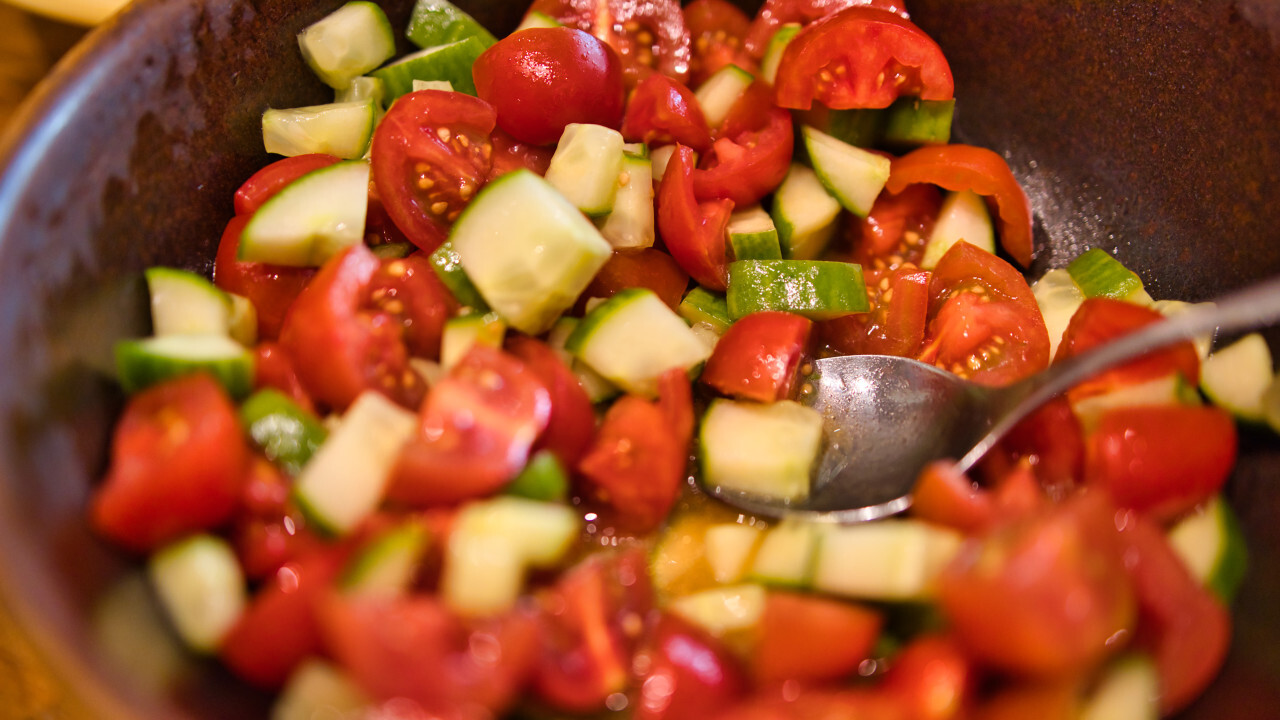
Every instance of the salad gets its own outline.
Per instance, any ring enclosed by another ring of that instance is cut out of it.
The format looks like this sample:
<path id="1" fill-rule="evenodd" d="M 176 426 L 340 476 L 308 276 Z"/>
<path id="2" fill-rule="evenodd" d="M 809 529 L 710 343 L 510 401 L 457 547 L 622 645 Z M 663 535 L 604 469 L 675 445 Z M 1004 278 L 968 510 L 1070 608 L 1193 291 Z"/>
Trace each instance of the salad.
<path id="1" fill-rule="evenodd" d="M 1098 248 L 1028 283 L 1034 250 L 1030 204 L 1005 160 L 992 150 L 951 142 L 954 84 L 944 53 L 894 0 L 767 0 L 753 18 L 723 0 L 535 0 L 520 28 L 500 40 L 446 0 L 418 0 L 407 28 L 394 30 L 377 3 L 353 0 L 299 34 L 299 51 L 335 101 L 314 107 L 266 109 L 262 122 L 265 150 L 280 156 L 241 185 L 209 279 L 180 268 L 148 268 L 153 334 L 119 342 L 116 366 L 128 401 L 113 436 L 110 468 L 91 498 L 90 521 L 103 537 L 140 556 L 173 631 L 194 652 L 216 657 L 245 682 L 277 693 L 272 717 L 435 718 L 1137 718 L 1175 715 L 1213 682 L 1232 635 L 1228 607 L 1245 569 L 1244 541 L 1221 491 L 1235 463 L 1238 423 L 1277 422 L 1270 349 L 1257 334 L 1218 348 L 1189 341 L 1097 376 L 1030 417 L 967 477 L 942 460 L 922 472 L 903 517 L 844 526 L 750 517 L 712 500 L 707 486 L 802 499 L 824 442 L 821 416 L 798 401 L 805 362 L 826 353 L 912 356 L 983 384 L 1005 385 L 1185 307 L 1149 297 L 1139 276 Z M 394 58 L 399 32 L 421 50 Z"/>

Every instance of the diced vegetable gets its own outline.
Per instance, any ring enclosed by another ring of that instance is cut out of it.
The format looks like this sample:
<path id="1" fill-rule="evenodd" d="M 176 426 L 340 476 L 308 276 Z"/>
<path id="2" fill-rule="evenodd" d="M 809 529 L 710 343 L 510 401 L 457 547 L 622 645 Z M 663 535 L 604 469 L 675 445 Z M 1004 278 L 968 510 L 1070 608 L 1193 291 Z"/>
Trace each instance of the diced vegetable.
<path id="1" fill-rule="evenodd" d="M 815 320 L 824 320 L 867 311 L 869 306 L 861 267 L 855 264 L 837 261 L 776 260 L 740 260 L 730 264 L 726 298 L 728 313 L 735 319 L 764 310 L 776 310 L 790 312 Z"/>
<path id="2" fill-rule="evenodd" d="M 808 496 L 811 471 L 820 453 L 823 422 L 817 411 L 791 401 L 762 404 L 752 402 L 715 399 L 709 406 L 703 419 L 699 437 L 702 479 L 707 486 L 789 500 L 800 500 Z"/>
<path id="3" fill-rule="evenodd" d="M 362 0 L 352 0 L 321 20 L 305 28 L 297 37 L 303 58 L 321 80 L 333 88 L 342 88 L 350 84 L 352 79 L 378 67 L 395 54 L 394 34 L 385 12 L 375 3 Z"/>
<path id="4" fill-rule="evenodd" d="M 189 647 L 202 652 L 213 652 L 234 623 L 238 620 L 247 603 L 247 586 L 235 553 L 225 540 L 212 535 L 200 534 L 180 540 L 157 551 L 148 561 L 148 574 L 166 612 L 179 636 Z"/>

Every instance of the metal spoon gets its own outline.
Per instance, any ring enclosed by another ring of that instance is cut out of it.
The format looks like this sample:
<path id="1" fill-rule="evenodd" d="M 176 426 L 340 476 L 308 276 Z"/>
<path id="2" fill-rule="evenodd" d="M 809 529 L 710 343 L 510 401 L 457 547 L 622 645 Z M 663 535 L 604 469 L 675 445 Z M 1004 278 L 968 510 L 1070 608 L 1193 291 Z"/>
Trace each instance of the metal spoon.
<path id="1" fill-rule="evenodd" d="M 1023 418 L 1053 398 L 1095 374 L 1158 348 L 1217 331 L 1228 333 L 1254 329 L 1280 321 L 1280 276 L 1187 309 L 1186 311 L 1066 361 L 1006 388 L 990 388 L 977 385 L 946 371 L 912 359 L 874 355 L 830 357 L 813 362 L 813 372 L 804 379 L 810 389 L 802 394 L 801 401 L 823 413 L 827 447 L 814 476 L 809 498 L 795 503 L 718 487 L 707 488 L 714 497 L 749 513 L 771 517 L 794 516 L 826 522 L 861 522 L 905 511 L 911 504 L 910 493 L 921 470 L 932 460 L 958 457 L 957 470 L 967 472 Z"/>

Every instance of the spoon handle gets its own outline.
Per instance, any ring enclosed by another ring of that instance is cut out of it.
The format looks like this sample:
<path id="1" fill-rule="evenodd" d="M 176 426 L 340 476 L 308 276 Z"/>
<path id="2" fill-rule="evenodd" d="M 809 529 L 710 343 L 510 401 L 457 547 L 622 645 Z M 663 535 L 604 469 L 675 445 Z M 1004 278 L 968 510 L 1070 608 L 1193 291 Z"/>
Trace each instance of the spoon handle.
<path id="1" fill-rule="evenodd" d="M 1185 311 L 1050 367 L 1045 371 L 1001 391 L 1005 404 L 1005 410 L 987 433 L 958 463 L 959 471 L 968 471 L 1010 430 L 1022 419 L 1040 406 L 1084 380 L 1126 361 L 1171 344 L 1216 331 L 1227 333 L 1253 329 L 1280 322 L 1280 275 L 1225 295 L 1211 302 L 1194 305 Z"/>

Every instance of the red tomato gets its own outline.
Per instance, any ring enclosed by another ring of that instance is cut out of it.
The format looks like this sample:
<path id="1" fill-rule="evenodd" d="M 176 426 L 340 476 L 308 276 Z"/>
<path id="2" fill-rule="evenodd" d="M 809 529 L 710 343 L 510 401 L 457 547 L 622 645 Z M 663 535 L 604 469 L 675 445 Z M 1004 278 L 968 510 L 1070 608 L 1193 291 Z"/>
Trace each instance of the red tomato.
<path id="1" fill-rule="evenodd" d="M 915 638 L 890 660 L 890 666 L 885 679 L 885 691 L 900 698 L 903 705 L 911 709 L 911 716 L 917 720 L 949 720 L 953 718 L 968 717 L 964 712 L 969 706 L 975 690 L 977 674 L 962 645 L 949 635 L 923 635 Z"/>
<path id="2" fill-rule="evenodd" d="M 967 651 L 992 666 L 1021 675 L 1044 677 L 1072 674 L 1091 667 L 1113 651 L 1115 634 L 1132 629 L 1135 602 L 1125 572 L 1114 524 L 1115 508 L 1100 495 L 1087 494 L 1050 508 L 1036 516 L 1002 526 L 980 540 L 970 540 L 939 578 L 939 602 Z"/>
<path id="3" fill-rule="evenodd" d="M 664 372 L 658 379 L 658 395 L 657 404 L 666 419 L 667 424 L 680 447 L 687 447 L 692 440 L 695 421 L 692 393 L 692 384 L 686 372 L 680 368 L 673 368 Z"/>
<path id="4" fill-rule="evenodd" d="M 1047 330 L 1037 304 L 1024 277 L 1010 265 L 996 256 L 967 243 L 960 242 L 947 252 L 934 269 L 930 286 L 931 301 L 924 348 L 919 358 L 982 384 L 997 386 L 1011 383 L 1044 369 L 1049 364 L 1049 342 Z"/>
<path id="5" fill-rule="evenodd" d="M 1164 716 L 1175 714 L 1201 694 L 1215 677 L 1226 657 L 1231 633 L 1230 615 L 1215 596 L 1190 575 L 1185 565 L 1172 549 L 1160 527 L 1142 517 L 1130 516 L 1119 534 L 1125 549 L 1126 566 L 1135 588 L 1139 612 L 1139 624 L 1136 642 L 1154 655 L 1161 684 L 1160 708 Z"/>
<path id="6" fill-rule="evenodd" d="M 683 83 L 687 78 L 691 54 L 689 35 L 677 0 L 535 0 L 528 11 L 545 13 L 566 25 L 585 31 L 606 42 L 618 52 L 621 58 L 628 87 L 633 87 L 654 69 Z"/>
<path id="7" fill-rule="evenodd" d="M 255 389 L 272 388 L 282 392 L 302 408 L 310 412 L 315 412 L 314 404 L 299 380 L 292 357 L 280 344 L 268 341 L 260 343 L 255 349 L 255 374 L 254 385 Z"/>
<path id="8" fill-rule="evenodd" d="M 551 158 L 554 153 L 554 148 L 535 146 L 518 141 L 500 128 L 496 128 L 491 136 L 493 151 L 493 160 L 489 179 L 491 180 L 514 170 L 527 169 L 540 176 L 545 175 Z"/>
<path id="9" fill-rule="evenodd" d="M 1054 678 L 1048 680 L 1020 682 L 1003 686 L 979 705 L 970 716 L 974 720 L 1027 720 L 1031 718 L 1038 720 L 1077 720 L 1080 716 L 1081 682 L 1076 678 Z"/>
<path id="10" fill-rule="evenodd" d="M 849 7 L 866 6 L 890 11 L 905 19 L 909 17 L 902 0 L 766 0 L 752 22 L 744 41 L 745 47 L 756 58 L 764 56 L 770 40 L 781 25 L 789 23 L 807 24 Z"/>
<path id="11" fill-rule="evenodd" d="M 939 525 L 953 528 L 967 534 L 977 534 L 985 531 L 996 521 L 996 508 L 989 494 L 980 488 L 965 474 L 956 472 L 954 464 L 949 461 L 934 461 L 922 471 L 912 491 L 911 511 L 913 516 Z"/>
<path id="12" fill-rule="evenodd" d="M 341 158 L 326 154 L 317 153 L 299 155 L 278 160 L 266 166 L 255 173 L 236 191 L 234 198 L 235 211 L 237 215 L 249 215 L 256 211 L 260 206 L 286 186 L 307 173 L 339 162 Z"/>
<path id="13" fill-rule="evenodd" d="M 1029 267 L 1033 256 L 1032 218 L 1029 200 L 1005 161 L 999 154 L 985 148 L 959 144 L 924 146 L 893 160 L 889 179 L 884 189 L 896 195 L 912 184 L 930 183 L 952 191 L 968 190 L 986 198 L 997 214 L 1000 245 L 1020 266 Z"/>
<path id="14" fill-rule="evenodd" d="M 871 655 L 883 624 L 883 618 L 879 612 L 857 604 L 814 596 L 771 590 L 767 595 L 763 614 L 760 621 L 757 644 L 752 654 L 752 670 L 757 681 L 767 683 L 793 679 L 818 681 L 836 680 L 854 675 L 859 665 Z"/>
<path id="15" fill-rule="evenodd" d="M 740 399 L 770 402 L 792 397 L 796 385 L 800 363 L 807 350 L 813 322 L 806 318 L 786 312 L 762 311 L 744 316 L 732 324 L 717 343 L 698 380 L 723 394 Z"/>
<path id="16" fill-rule="evenodd" d="M 421 408 L 419 433 L 405 446 L 393 470 L 387 497 L 417 507 L 451 504 L 493 493 L 514 477 L 526 464 L 533 444 L 547 426 L 552 409 L 551 396 L 536 372 L 518 358 L 500 350 L 477 344 L 432 388 Z"/>
<path id="17" fill-rule="evenodd" d="M 926 245 L 942 202 L 941 192 L 934 185 L 910 185 L 898 194 L 881 193 L 874 203 L 867 217 L 849 225 L 849 235 L 853 245 L 851 258 L 868 270 L 892 270 L 907 265 L 917 265 L 922 261 Z"/>
<path id="18" fill-rule="evenodd" d="M 1106 489 L 1118 505 L 1161 520 L 1173 519 L 1213 496 L 1223 487 L 1235 463 L 1237 440 L 1236 423 L 1227 412 L 1212 406 L 1148 405 L 1116 408 L 1103 413 L 1087 440 L 1087 456 L 1084 475 L 1086 484 Z"/>
<path id="19" fill-rule="evenodd" d="M 137 551 L 149 551 L 188 533 L 216 528 L 229 520 L 237 507 L 249 455 L 233 403 L 218 383 L 205 374 L 196 374 L 165 381 L 138 393 L 129 400 L 113 434 L 110 465 L 103 484 L 96 489 L 91 501 L 91 521 L 97 530 L 119 544 Z"/>
<path id="20" fill-rule="evenodd" d="M 609 261 L 600 269 L 579 297 L 579 305 L 584 306 L 588 299 L 612 297 L 619 290 L 635 287 L 642 287 L 652 289 L 664 303 L 674 310 L 678 307 L 688 286 L 689 276 L 671 256 L 655 248 L 616 249 Z"/>
<path id="21" fill-rule="evenodd" d="M 381 272 L 383 264 L 367 247 L 356 245 L 331 258 L 301 293 L 291 309 L 281 332 L 281 343 L 294 358 L 323 358 L 325 362 L 301 362 L 295 368 L 303 386 L 313 398 L 335 410 L 343 410 L 364 390 L 376 390 L 409 407 L 415 407 L 425 390 L 424 383 L 408 366 L 408 353 L 403 340 L 404 326 L 397 317 L 379 309 L 369 296 L 371 285 Z"/>
<path id="22" fill-rule="evenodd" d="M 507 36 L 481 54 L 472 69 L 478 96 L 495 108 L 498 125 L 515 139 L 535 145 L 549 145 L 558 141 L 567 125 L 574 123 L 595 124 L 617 129 L 622 121 L 625 95 L 621 61 L 612 48 L 586 32 L 570 27 L 534 28 Z"/>
<path id="23" fill-rule="evenodd" d="M 742 207 L 756 203 L 779 186 L 788 172 L 792 157 L 794 137 L 791 115 L 785 109 L 770 108 L 758 125 L 754 124 L 731 135 L 722 127 L 720 135 L 697 169 L 692 172 L 695 196 L 701 201 L 727 199 Z"/>
<path id="24" fill-rule="evenodd" d="M 438 277 L 426 253 L 416 252 L 404 258 L 383 260 L 370 281 L 367 291 L 367 307 L 383 313 L 399 322 L 403 329 L 403 341 L 410 354 L 416 357 L 431 359 L 438 357 L 445 322 L 457 312 L 457 301 Z"/>
<path id="25" fill-rule="evenodd" d="M 723 66 L 732 64 L 758 75 L 758 65 L 753 57 L 745 51 L 744 40 L 750 29 L 751 20 L 741 9 L 726 0 L 695 0 L 682 8 L 691 39 L 692 55 L 689 85 L 697 87 Z"/>
<path id="26" fill-rule="evenodd" d="M 1057 352 L 1056 360 L 1072 357 L 1150 324 L 1164 319 L 1163 315 L 1152 309 L 1123 301 L 1099 297 L 1086 299 L 1071 318 Z M 1077 399 L 1109 391 L 1118 387 L 1161 378 L 1175 372 L 1179 374 L 1192 385 L 1198 384 L 1200 371 L 1199 354 L 1189 340 L 1152 353 L 1100 374 L 1072 389 L 1068 396 Z"/>
<path id="27" fill-rule="evenodd" d="M 595 413 L 589 397 L 571 370 L 554 351 L 541 341 L 523 335 L 513 335 L 508 341 L 508 350 L 519 359 L 540 379 L 549 392 L 551 407 L 546 428 L 536 443 L 536 449 L 547 449 L 556 454 L 563 467 L 567 469 L 575 467 L 587 451 L 595 435 Z"/>
<path id="28" fill-rule="evenodd" d="M 858 687 L 850 689 L 824 688 L 797 688 L 793 683 L 782 685 L 767 692 L 760 692 L 720 713 L 710 716 L 716 720 L 856 720 L 914 720 L 901 698 L 877 688 Z"/>
<path id="29" fill-rule="evenodd" d="M 911 22 L 892 12 L 870 7 L 852 7 L 812 22 L 794 37 L 783 52 L 775 82 L 778 106 L 807 111 L 816 100 L 831 109 L 886 108 L 901 96 L 919 97 L 925 100 L 947 100 L 953 98 L 954 82 L 949 65 L 937 43 Z"/>
<path id="30" fill-rule="evenodd" d="M 272 463 L 262 456 L 253 456 L 250 462 L 240 507 L 230 535 L 246 577 L 256 580 L 273 575 L 283 566 L 319 549 L 324 543 L 317 535 L 309 530 L 302 514 L 290 501 L 290 480 Z"/>
<path id="31" fill-rule="evenodd" d="M 358 684 L 378 700 L 400 699 L 415 703 L 431 717 L 443 716 L 462 718 L 497 717 L 510 708 L 532 670 L 537 652 L 537 626 L 532 614 L 519 610 L 483 620 L 465 621 L 450 611 L 434 596 L 412 595 L 395 598 L 363 598 L 330 593 L 319 607 L 325 647 Z"/>
<path id="32" fill-rule="evenodd" d="M 696 199 L 692 179 L 693 163 L 692 150 L 686 146 L 678 145 L 659 184 L 656 198 L 657 212 L 657 228 L 669 253 L 692 278 L 708 289 L 724 290 L 727 283 L 725 248 L 726 229 L 734 204 L 728 200 L 718 200 L 699 204 Z"/>
<path id="33" fill-rule="evenodd" d="M 260 339 L 271 340 L 278 337 L 289 309 L 303 288 L 316 273 L 314 268 L 283 266 L 241 261 L 237 257 L 242 232 L 250 217 L 243 214 L 232 219 L 224 230 L 215 259 L 214 283 L 223 290 L 246 297 L 253 303 L 258 317 L 258 334 Z"/>
<path id="34" fill-rule="evenodd" d="M 1028 461 L 1040 485 L 1052 495 L 1061 497 L 1075 487 L 1082 478 L 1085 453 L 1083 429 L 1068 400 L 1064 396 L 1051 401 L 1023 420 L 1005 436 L 981 464 L 987 476 L 1003 475 L 1015 464 L 1023 460 Z"/>
<path id="35" fill-rule="evenodd" d="M 870 303 L 870 312 L 849 315 L 818 323 L 817 327 L 824 344 L 837 354 L 878 354 L 912 357 L 917 355 L 924 340 L 929 303 L 930 273 L 906 266 L 893 271 L 863 270 Z"/>
<path id="36" fill-rule="evenodd" d="M 654 73 L 643 79 L 632 93 L 628 102 L 621 132 L 628 141 L 645 143 L 651 145 L 678 143 L 692 147 L 696 152 L 705 152 L 711 145 L 711 132 L 699 103 L 691 90 L 679 82 L 661 74 Z"/>
<path id="37" fill-rule="evenodd" d="M 572 712 L 587 712 L 603 708 L 608 695 L 626 690 L 630 677 L 632 656 L 642 638 L 653 602 L 645 554 L 638 550 L 592 555 L 560 577 L 556 584 L 539 594 L 541 659 L 535 670 L 532 687 L 538 697 L 557 709 Z"/>
<path id="38" fill-rule="evenodd" d="M 490 175 L 492 156 L 490 137 L 497 120 L 494 108 L 482 100 L 460 93 L 435 90 L 424 90 L 401 96 L 392 106 L 375 129 L 371 150 L 372 177 L 384 206 L 396 225 L 411 242 L 429 253 L 443 242 L 451 225 Z"/>
<path id="39" fill-rule="evenodd" d="M 636 666 L 641 669 L 631 713 L 634 720 L 703 720 L 713 713 L 743 696 L 747 687 L 746 678 L 735 657 L 714 638 L 701 629 L 674 615 L 663 613 L 656 622 L 649 641 L 637 657 Z"/>
<path id="40" fill-rule="evenodd" d="M 628 395 L 615 402 L 607 411 L 594 443 L 577 467 L 585 485 L 583 492 L 587 498 L 612 510 L 611 520 L 628 529 L 642 533 L 657 528 L 667 516 L 676 500 L 684 480 L 687 461 L 687 446 L 679 441 L 664 412 L 656 404 L 637 396 Z"/>

